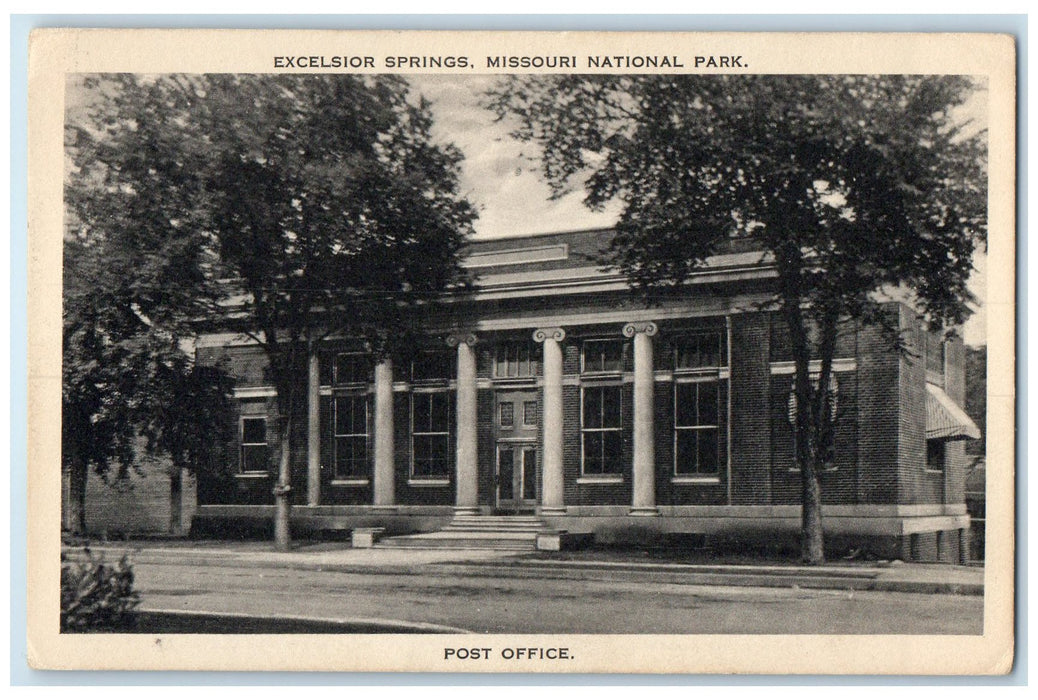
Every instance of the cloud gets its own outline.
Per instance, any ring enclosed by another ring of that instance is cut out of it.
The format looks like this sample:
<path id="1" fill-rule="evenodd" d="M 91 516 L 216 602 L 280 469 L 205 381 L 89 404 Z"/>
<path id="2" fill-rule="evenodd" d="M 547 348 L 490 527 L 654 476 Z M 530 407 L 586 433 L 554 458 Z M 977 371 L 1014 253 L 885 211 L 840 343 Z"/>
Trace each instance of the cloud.
<path id="1" fill-rule="evenodd" d="M 462 166 L 461 191 L 479 208 L 481 215 L 475 226 L 479 239 L 608 226 L 616 221 L 617 210 L 593 213 L 582 204 L 583 193 L 576 192 L 553 202 L 550 198 L 550 190 L 527 156 L 535 147 L 510 138 L 508 125 L 497 121 L 491 112 L 480 105 L 482 94 L 498 79 L 494 76 L 422 76 L 408 77 L 415 89 L 429 99 L 435 119 L 434 136 L 438 141 L 455 143 L 466 156 Z"/>

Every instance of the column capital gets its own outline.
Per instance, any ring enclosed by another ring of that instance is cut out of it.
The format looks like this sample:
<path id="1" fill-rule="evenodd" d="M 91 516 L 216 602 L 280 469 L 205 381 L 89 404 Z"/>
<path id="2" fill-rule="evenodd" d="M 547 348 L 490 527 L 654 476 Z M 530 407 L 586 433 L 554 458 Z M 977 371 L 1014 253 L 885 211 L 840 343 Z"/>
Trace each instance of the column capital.
<path id="1" fill-rule="evenodd" d="M 453 348 L 463 343 L 471 347 L 475 346 L 478 342 L 478 337 L 474 332 L 468 331 L 458 331 L 450 333 L 446 338 L 446 342 L 449 347 Z"/>
<path id="2" fill-rule="evenodd" d="M 635 336 L 636 334 L 643 333 L 648 336 L 654 336 L 658 331 L 657 325 L 651 321 L 639 321 L 626 324 L 622 330 L 623 336 L 630 338 Z"/>
<path id="3" fill-rule="evenodd" d="M 565 339 L 566 335 L 565 330 L 560 327 L 548 327 L 536 329 L 533 333 L 532 336 L 535 342 L 542 343 L 549 339 L 550 339 L 560 342 Z"/>

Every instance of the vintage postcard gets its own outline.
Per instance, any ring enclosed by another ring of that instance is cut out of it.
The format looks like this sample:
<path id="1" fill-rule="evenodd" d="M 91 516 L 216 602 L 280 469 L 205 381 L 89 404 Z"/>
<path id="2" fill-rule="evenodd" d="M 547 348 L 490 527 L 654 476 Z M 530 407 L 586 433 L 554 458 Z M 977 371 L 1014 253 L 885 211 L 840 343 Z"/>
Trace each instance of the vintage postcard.
<path id="1" fill-rule="evenodd" d="M 34 668 L 621 673 L 1006 674 L 1014 662 L 1015 45 L 1011 36 L 978 34 L 211 31 L 204 30 L 39 30 L 31 34 L 29 148 L 29 657 Z"/>

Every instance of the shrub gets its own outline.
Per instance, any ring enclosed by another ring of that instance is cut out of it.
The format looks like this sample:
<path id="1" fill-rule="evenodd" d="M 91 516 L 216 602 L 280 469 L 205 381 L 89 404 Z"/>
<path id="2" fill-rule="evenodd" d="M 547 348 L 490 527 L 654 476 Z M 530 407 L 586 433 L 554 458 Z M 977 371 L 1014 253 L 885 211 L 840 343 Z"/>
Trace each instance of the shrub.
<path id="1" fill-rule="evenodd" d="M 103 556 L 93 554 L 88 548 L 83 548 L 88 560 L 76 562 L 63 561 L 61 573 L 61 603 L 60 632 L 125 631 L 132 628 L 135 608 L 140 602 L 139 594 L 133 590 L 134 578 L 128 555 L 123 555 L 117 563 L 112 565 L 105 562 Z"/>

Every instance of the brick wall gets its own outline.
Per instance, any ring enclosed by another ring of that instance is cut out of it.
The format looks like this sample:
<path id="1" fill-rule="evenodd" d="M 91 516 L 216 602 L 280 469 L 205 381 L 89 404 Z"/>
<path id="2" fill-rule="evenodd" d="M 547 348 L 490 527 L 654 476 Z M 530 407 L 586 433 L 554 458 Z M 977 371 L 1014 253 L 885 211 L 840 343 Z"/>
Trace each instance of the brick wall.
<path id="1" fill-rule="evenodd" d="M 731 320 L 730 384 L 731 402 L 731 425 L 732 503 L 736 505 L 764 505 L 772 503 L 770 470 L 772 449 L 768 414 L 770 371 L 769 363 L 771 330 L 768 315 L 761 313 L 734 315 Z"/>
<path id="2" fill-rule="evenodd" d="M 477 393 L 477 456 L 479 473 L 478 490 L 478 504 L 488 506 L 496 506 L 497 485 L 496 480 L 496 468 L 495 397 L 495 391 L 488 389 L 480 389 Z"/>
<path id="3" fill-rule="evenodd" d="M 930 504 L 943 502 L 944 479 L 942 474 L 925 470 L 926 457 L 925 420 L 919 420 L 917 416 L 925 416 L 926 384 L 925 358 L 920 351 L 925 348 L 925 334 L 914 314 L 907 308 L 901 307 L 902 328 L 910 339 L 913 354 L 903 353 L 900 359 L 901 374 L 900 397 L 901 414 L 899 424 L 899 503 L 910 504 Z"/>
<path id="4" fill-rule="evenodd" d="M 198 363 L 207 366 L 223 365 L 236 379 L 236 387 L 256 387 L 269 385 L 270 381 L 267 372 L 268 363 L 265 353 L 259 346 L 249 346 L 219 347 L 201 347 L 197 349 L 196 356 Z"/>
<path id="5" fill-rule="evenodd" d="M 904 408 L 901 404 L 902 396 L 900 384 L 900 361 L 889 340 L 874 325 L 860 328 L 856 358 L 858 382 L 857 420 L 858 472 L 857 485 L 857 503 L 893 504 L 898 501 L 898 446 L 900 422 Z M 887 313 L 898 313 L 896 306 Z"/>
<path id="6" fill-rule="evenodd" d="M 945 444 L 945 478 L 944 491 L 945 503 L 965 503 L 965 482 L 974 458 L 966 454 L 966 441 L 953 441 Z M 965 407 L 965 348 L 961 338 L 953 337 L 945 343 L 944 390 L 960 407 Z"/>
<path id="7" fill-rule="evenodd" d="M 963 560 L 960 557 L 959 530 L 948 530 L 944 531 L 917 533 L 901 537 L 900 557 L 906 561 L 927 562 L 936 562 L 952 564 L 956 564 Z"/>
<path id="8" fill-rule="evenodd" d="M 562 390 L 563 398 L 563 451 L 564 473 L 564 495 L 565 503 L 570 505 L 579 503 L 580 493 L 577 481 L 581 473 L 581 458 L 580 403 L 581 399 L 580 388 L 576 386 L 564 385 Z M 570 349 L 567 345 L 565 355 L 568 359 Z"/>
<path id="9" fill-rule="evenodd" d="M 107 482 L 92 471 L 87 477 L 85 504 L 85 518 L 88 533 L 111 537 L 120 537 L 125 535 L 169 532 L 170 518 L 170 465 L 166 460 L 142 460 L 137 470 L 133 470 L 123 479 L 112 478 Z M 185 475 L 182 481 L 181 519 L 184 532 L 188 529 L 195 510 L 195 490 L 194 479 Z"/>
<path id="10" fill-rule="evenodd" d="M 960 502 L 967 460 L 958 442 L 947 445 L 946 474 L 926 473 L 924 427 L 925 403 L 924 362 L 892 352 L 889 339 L 873 327 L 842 334 L 837 355 L 856 358 L 857 371 L 837 373 L 839 422 L 835 469 L 822 474 L 824 502 L 838 504 Z M 718 483 L 673 484 L 673 382 L 661 381 L 654 383 L 656 498 L 660 505 L 726 504 L 753 505 L 800 503 L 800 477 L 792 468 L 792 428 L 787 417 L 791 376 L 771 374 L 770 363 L 788 360 L 788 344 L 781 319 L 769 313 L 743 313 L 730 318 L 730 484 L 723 454 Z M 622 482 L 617 484 L 578 483 L 581 476 L 581 390 L 580 360 L 583 337 L 619 337 L 618 323 L 606 327 L 569 332 L 563 344 L 563 458 L 565 502 L 570 505 L 630 505 L 632 496 L 633 388 L 629 372 L 633 369 L 632 343 L 624 342 L 622 403 Z M 411 471 L 410 394 L 394 393 L 396 502 L 403 504 L 452 505 L 456 493 L 453 463 L 448 486 L 417 486 L 408 483 Z M 277 464 L 277 419 L 273 400 L 266 400 L 272 476 L 268 479 L 210 479 L 198 486 L 200 503 L 272 504 L 271 492 Z M 495 389 L 478 389 L 477 453 L 479 464 L 479 504 L 493 507 L 496 494 Z M 372 502 L 372 486 L 334 486 L 331 398 L 321 397 L 322 502 L 329 504 L 364 504 Z M 199 348 L 199 361 L 226 364 L 242 379 L 242 386 L 264 385 L 263 353 L 255 347 Z M 306 502 L 306 407 L 300 400 L 294 426 L 293 477 L 294 503 Z M 664 326 L 654 340 L 654 367 L 661 372 L 672 368 L 672 341 L 683 329 Z M 962 344 L 948 343 L 946 382 L 954 399 L 962 400 Z M 482 379 L 492 378 L 496 336 L 487 336 L 477 348 L 477 375 Z M 919 342 L 917 321 L 904 307 L 890 305 L 912 342 Z M 452 401 L 451 461 L 456 453 Z M 228 451 L 236 470 L 237 444 Z M 305 375 L 300 375 L 300 391 L 305 390 Z M 398 367 L 396 379 L 406 378 Z"/>
<path id="11" fill-rule="evenodd" d="M 831 467 L 821 473 L 822 503 L 827 504 L 853 504 L 857 502 L 859 471 L 857 444 L 857 387 L 859 379 L 857 372 L 839 372 L 833 374 L 837 384 L 837 425 L 834 448 L 834 459 Z M 793 505 L 801 503 L 802 481 L 800 470 L 795 469 L 794 440 L 794 429 L 789 416 L 790 397 L 793 381 L 792 375 L 772 375 L 770 408 L 771 424 L 772 500 L 774 504 Z"/>
<path id="12" fill-rule="evenodd" d="M 221 473 L 202 475 L 198 478 L 197 493 L 199 504 L 265 505 L 274 503 L 272 491 L 276 478 L 279 455 L 279 447 L 276 402 L 273 397 L 257 399 L 251 402 L 260 406 L 250 406 L 251 415 L 265 416 L 267 421 L 267 436 L 270 464 L 268 477 L 237 478 L 240 456 L 238 428 L 241 412 L 245 407 L 239 402 L 239 413 L 234 416 L 233 443 L 224 447 L 228 462 Z M 199 364 L 224 367 L 236 380 L 236 386 L 243 388 L 269 386 L 269 379 L 266 374 L 268 363 L 262 349 L 256 346 L 237 346 L 233 347 L 199 347 L 196 356 Z"/>

